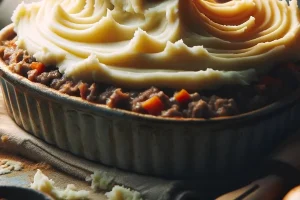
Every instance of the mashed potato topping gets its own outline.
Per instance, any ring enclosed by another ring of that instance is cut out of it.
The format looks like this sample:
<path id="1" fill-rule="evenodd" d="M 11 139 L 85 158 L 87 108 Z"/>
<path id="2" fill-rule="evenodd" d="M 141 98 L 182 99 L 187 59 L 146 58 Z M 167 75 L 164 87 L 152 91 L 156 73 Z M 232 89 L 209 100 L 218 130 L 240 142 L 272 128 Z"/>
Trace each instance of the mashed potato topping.
<path id="1" fill-rule="evenodd" d="M 26 4 L 22 3 L 16 9 L 12 18 L 18 38 L 18 46 L 25 49 L 39 61 L 47 64 L 56 65 L 63 74 L 76 80 L 81 80 L 111 83 L 130 88 L 139 88 L 153 86 L 175 88 L 195 89 L 212 88 L 227 84 L 247 84 L 256 79 L 258 74 L 265 73 L 276 63 L 286 60 L 296 60 L 300 54 L 299 12 L 296 0 L 287 1 L 275 0 L 233 0 L 221 3 L 216 0 L 45 0 L 37 3 Z"/>

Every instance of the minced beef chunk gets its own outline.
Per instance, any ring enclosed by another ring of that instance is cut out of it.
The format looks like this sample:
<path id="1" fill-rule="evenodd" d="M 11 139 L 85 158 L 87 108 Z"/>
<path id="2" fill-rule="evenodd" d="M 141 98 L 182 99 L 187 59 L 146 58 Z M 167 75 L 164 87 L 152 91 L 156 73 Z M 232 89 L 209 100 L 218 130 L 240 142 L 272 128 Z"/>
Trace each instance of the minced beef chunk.
<path id="1" fill-rule="evenodd" d="M 216 116 L 229 116 L 234 115 L 238 113 L 239 113 L 236 103 L 234 99 L 229 99 L 218 98 L 214 99 L 214 102 L 212 102 L 210 101 L 209 103 L 214 105 L 215 113 Z"/>
<path id="2" fill-rule="evenodd" d="M 91 102 L 95 102 L 96 101 L 99 94 L 99 90 L 97 84 L 95 83 L 93 83 L 88 89 L 89 94 L 88 94 L 86 99 Z"/>
<path id="3" fill-rule="evenodd" d="M 27 76 L 27 78 L 31 81 L 35 82 L 36 80 L 37 75 L 38 77 L 38 71 L 35 69 L 31 70 L 30 69 L 27 73 L 28 78 Z"/>
<path id="4" fill-rule="evenodd" d="M 61 74 L 58 70 L 53 70 L 55 71 L 45 72 L 42 73 L 36 77 L 36 81 L 45 85 L 49 86 L 51 82 L 55 79 L 57 79 L 61 78 L 62 75 Z"/>
<path id="5" fill-rule="evenodd" d="M 162 112 L 162 116 L 165 117 L 183 117 L 183 113 L 184 112 L 180 111 L 180 107 L 178 105 L 174 104 L 172 107 L 167 110 Z"/>
<path id="6" fill-rule="evenodd" d="M 8 65 L 12 63 L 11 56 L 12 55 L 15 53 L 16 49 L 12 47 L 8 47 L 4 49 L 4 53 L 2 57 L 6 64 L 8 64 Z"/>
<path id="7" fill-rule="evenodd" d="M 196 93 L 190 94 L 191 101 L 197 101 L 201 99 L 199 98 L 201 98 L 199 93 L 195 92 Z"/>
<path id="8" fill-rule="evenodd" d="M 130 100 L 129 94 L 125 93 L 122 92 L 120 88 L 117 88 L 107 100 L 107 106 L 109 106 L 111 108 L 129 108 L 129 104 Z"/>
<path id="9" fill-rule="evenodd" d="M 200 100 L 198 101 L 189 103 L 188 108 L 187 117 L 196 118 L 208 118 L 213 117 L 213 113 L 207 102 L 203 101 L 204 100 Z"/>
<path id="10" fill-rule="evenodd" d="M 20 62 L 18 63 L 14 63 L 10 65 L 8 66 L 10 66 L 10 70 L 23 76 L 25 75 L 25 77 L 27 73 L 31 70 L 30 65 L 30 64 L 24 62 Z"/>
<path id="11" fill-rule="evenodd" d="M 53 79 L 50 85 L 50 87 L 56 90 L 59 90 L 62 86 L 62 85 L 66 83 L 67 79 L 64 77 L 60 78 Z"/>
<path id="12" fill-rule="evenodd" d="M 81 83 L 75 83 L 71 81 L 68 81 L 64 84 L 63 84 L 59 90 L 59 92 L 67 94 L 73 96 L 80 96 L 79 84 Z"/>
<path id="13" fill-rule="evenodd" d="M 14 51 L 14 53 L 10 55 L 10 60 L 9 64 L 16 63 L 18 63 L 22 61 L 23 59 L 24 54 L 26 54 L 26 52 L 20 49 L 16 50 L 18 51 Z"/>
<path id="14" fill-rule="evenodd" d="M 135 106 L 132 105 L 131 111 L 138 113 L 145 114 L 147 114 L 147 112 L 143 107 L 141 103 L 140 102 L 135 104 L 133 105 Z"/>
<path id="15" fill-rule="evenodd" d="M 116 89 L 117 88 L 112 87 L 108 87 L 110 88 L 107 88 L 105 92 L 101 93 L 98 97 L 98 101 L 96 102 L 99 102 L 101 104 L 106 104 L 107 100 L 113 93 Z"/>
<path id="16" fill-rule="evenodd" d="M 192 91 L 184 93 L 190 96 L 182 102 L 179 102 L 180 99 L 176 99 L 176 94 L 180 91 L 166 88 L 164 89 L 154 87 L 146 88 L 143 90 L 131 90 L 127 88 L 120 88 L 102 83 L 88 83 L 81 81 L 75 81 L 63 76 L 54 66 L 45 66 L 41 63 L 45 68 L 38 69 L 31 65 L 37 61 L 24 50 L 18 48 L 15 44 L 15 39 L 12 40 L 3 42 L 0 46 L 0 57 L 8 66 L 11 71 L 27 78 L 31 81 L 42 84 L 66 94 L 79 97 L 90 102 L 106 105 L 111 108 L 118 108 L 144 114 L 148 114 L 148 112 L 143 106 L 145 102 L 154 98 L 159 107 L 155 109 L 160 109 L 158 116 L 173 118 L 210 118 L 226 116 L 231 116 L 261 108 L 281 98 L 299 88 L 300 74 L 300 64 L 290 63 L 284 67 L 280 66 L 275 68 L 267 75 L 261 78 L 260 80 L 249 85 L 236 85 L 224 86 L 214 90 Z"/>

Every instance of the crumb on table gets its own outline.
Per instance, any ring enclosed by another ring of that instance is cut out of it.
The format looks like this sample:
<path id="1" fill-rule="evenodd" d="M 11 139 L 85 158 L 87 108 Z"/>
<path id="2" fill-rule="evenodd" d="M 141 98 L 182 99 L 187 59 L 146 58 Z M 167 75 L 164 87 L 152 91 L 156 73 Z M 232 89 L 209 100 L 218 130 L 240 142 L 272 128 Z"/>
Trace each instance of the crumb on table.
<path id="1" fill-rule="evenodd" d="M 3 135 L 2 137 L 1 135 L 1 141 L 2 143 L 6 143 L 8 141 L 9 137 L 7 135 Z M 0 200 L 1 200 L 1 199 L 0 198 Z"/>

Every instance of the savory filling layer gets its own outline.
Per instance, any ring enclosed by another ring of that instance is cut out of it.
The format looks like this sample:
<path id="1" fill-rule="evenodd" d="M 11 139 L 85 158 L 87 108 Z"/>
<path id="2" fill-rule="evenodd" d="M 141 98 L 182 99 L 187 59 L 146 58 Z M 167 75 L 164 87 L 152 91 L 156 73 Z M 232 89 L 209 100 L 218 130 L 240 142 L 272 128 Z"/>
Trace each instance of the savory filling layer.
<path id="1" fill-rule="evenodd" d="M 84 100 L 99 104 L 104 104 L 111 108 L 118 108 L 144 114 L 148 114 L 156 116 L 182 118 L 211 118 L 225 116 L 231 116 L 251 111 L 265 106 L 287 95 L 295 90 L 299 87 L 300 73 L 300 66 L 296 63 L 284 63 L 277 66 L 267 75 L 261 77 L 250 85 L 236 85 L 224 86 L 218 89 L 210 90 L 193 91 L 169 89 L 153 87 L 141 89 L 130 89 L 99 82 L 93 82 L 75 81 L 68 78 L 60 73 L 56 66 L 45 65 L 37 60 L 25 50 L 18 48 L 15 43 L 16 39 L 12 40 L 3 42 L 0 48 L 0 57 L 7 65 L 12 72 L 19 74 L 33 82 L 37 82 L 59 91 L 68 95 L 80 97 Z"/>

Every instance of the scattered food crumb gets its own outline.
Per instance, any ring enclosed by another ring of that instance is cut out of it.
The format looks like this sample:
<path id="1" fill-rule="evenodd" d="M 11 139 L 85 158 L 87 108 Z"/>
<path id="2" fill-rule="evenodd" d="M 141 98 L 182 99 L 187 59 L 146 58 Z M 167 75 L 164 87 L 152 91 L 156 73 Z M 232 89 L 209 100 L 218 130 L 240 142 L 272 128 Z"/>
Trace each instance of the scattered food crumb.
<path id="1" fill-rule="evenodd" d="M 1 136 L 1 141 L 2 143 L 6 143 L 8 141 L 9 137 L 5 135 Z M 1 199 L 0 198 L 0 200 L 1 200 Z"/>
<path id="2" fill-rule="evenodd" d="M 31 188 L 45 193 L 51 196 L 56 199 L 61 200 L 77 200 L 88 199 L 89 193 L 89 191 L 82 190 L 78 191 L 74 184 L 68 184 L 65 190 L 61 190 L 57 188 L 54 186 L 55 182 L 42 173 L 41 170 L 38 169 L 34 177 L 34 181 L 33 182 L 30 186 Z"/>
<path id="3" fill-rule="evenodd" d="M 128 189 L 121 186 L 114 186 L 111 192 L 108 192 L 105 194 L 108 198 L 108 200 L 142 200 L 141 194 L 139 192 Z"/>
<path id="4" fill-rule="evenodd" d="M 114 178 L 108 175 L 106 172 L 97 171 L 89 177 L 86 178 L 86 181 L 90 181 L 92 182 L 91 187 L 94 191 L 101 190 L 107 190 L 111 188 L 112 187 Z"/>
<path id="5" fill-rule="evenodd" d="M 13 171 L 19 171 L 23 168 L 23 164 L 20 162 L 5 159 L 5 160 L 0 161 L 0 175 L 2 175 L 10 173 Z"/>

